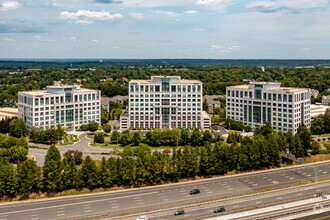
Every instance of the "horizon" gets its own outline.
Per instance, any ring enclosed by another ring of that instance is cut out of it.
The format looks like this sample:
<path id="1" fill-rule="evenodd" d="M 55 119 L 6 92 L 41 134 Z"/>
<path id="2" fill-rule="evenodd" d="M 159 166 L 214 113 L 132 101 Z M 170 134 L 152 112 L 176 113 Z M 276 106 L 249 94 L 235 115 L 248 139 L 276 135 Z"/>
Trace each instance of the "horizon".
<path id="1" fill-rule="evenodd" d="M 293 1 L 275 0 L 260 1 L 256 0 L 184 0 L 180 1 L 168 0 L 47 0 L 0 0 L 0 9 L 2 20 L 0 24 L 0 57 L 11 59 L 291 59 L 330 59 L 329 47 L 330 25 L 328 21 L 330 16 L 330 2 L 326 0 L 297 0 Z"/>

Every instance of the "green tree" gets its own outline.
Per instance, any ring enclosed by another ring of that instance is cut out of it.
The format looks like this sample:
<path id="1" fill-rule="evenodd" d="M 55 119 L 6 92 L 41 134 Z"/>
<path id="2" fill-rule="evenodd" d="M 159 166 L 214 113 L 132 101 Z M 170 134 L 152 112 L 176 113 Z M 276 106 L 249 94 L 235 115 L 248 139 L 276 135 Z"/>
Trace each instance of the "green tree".
<path id="1" fill-rule="evenodd" d="M 98 130 L 98 123 L 94 122 L 96 121 L 92 121 L 88 123 L 88 127 L 91 132 L 96 132 L 94 131 Z"/>
<path id="2" fill-rule="evenodd" d="M 323 134 L 325 130 L 324 129 L 324 122 L 322 118 L 323 118 L 322 116 L 320 117 L 316 117 L 316 118 L 312 120 L 311 125 L 311 132 L 314 134 Z"/>
<path id="3" fill-rule="evenodd" d="M 21 119 L 15 119 L 11 121 L 9 126 L 10 128 L 9 132 L 10 134 L 11 135 L 15 137 L 22 137 L 26 136 L 27 132 L 27 129 L 25 124 L 23 120 Z"/>
<path id="4" fill-rule="evenodd" d="M 43 170 L 42 186 L 45 191 L 57 191 L 61 185 L 61 156 L 59 150 L 54 146 L 56 145 L 51 145 L 51 147 L 49 148 L 45 157 L 45 160 Z"/>
<path id="5" fill-rule="evenodd" d="M 204 99 L 203 102 L 203 111 L 208 111 L 208 103 L 206 99 Z"/>
<path id="6" fill-rule="evenodd" d="M 101 113 L 101 124 L 103 125 L 108 123 L 109 122 L 108 117 L 108 113 L 104 111 Z"/>
<path id="7" fill-rule="evenodd" d="M 100 183 L 99 177 L 98 174 L 99 173 L 96 165 L 94 161 L 89 157 L 91 156 L 87 156 L 83 162 L 80 170 L 79 177 L 82 181 L 84 186 L 90 189 L 93 189 L 98 187 Z"/>
<path id="8" fill-rule="evenodd" d="M 192 146 L 198 146 L 202 145 L 202 142 L 203 140 L 199 130 L 197 129 L 195 129 L 192 133 L 190 140 L 191 138 L 191 142 Z"/>
<path id="9" fill-rule="evenodd" d="M 141 142 L 142 141 L 141 134 L 140 132 L 134 132 L 133 136 L 132 141 L 133 146 L 138 146 Z"/>
<path id="10" fill-rule="evenodd" d="M 15 162 L 22 161 L 26 160 L 26 157 L 28 153 L 28 150 L 24 147 L 20 146 L 17 146 L 10 148 L 9 153 L 10 153 L 10 157 L 11 161 L 17 163 Z"/>
<path id="11" fill-rule="evenodd" d="M 119 132 L 115 130 L 115 131 L 112 132 L 110 139 L 111 141 L 116 142 L 118 143 L 120 140 L 120 133 Z"/>
<path id="12" fill-rule="evenodd" d="M 40 167 L 37 166 L 35 161 L 26 160 L 19 166 L 18 167 L 17 171 L 18 169 L 19 190 L 20 194 L 27 196 L 31 193 L 33 192 L 37 192 L 40 188 L 41 173 Z"/>
<path id="13" fill-rule="evenodd" d="M 300 140 L 300 142 L 304 151 L 304 156 L 307 156 L 307 151 L 311 149 L 311 141 L 312 139 L 310 130 L 305 126 L 304 125 L 300 125 L 297 132 L 297 135 Z"/>
<path id="14" fill-rule="evenodd" d="M 95 134 L 94 138 L 94 142 L 97 143 L 104 143 L 104 134 L 101 132 L 99 132 Z"/>
<path id="15" fill-rule="evenodd" d="M 18 182 L 16 168 L 15 170 L 14 166 L 7 161 L 0 163 L 0 198 L 2 198 L 6 196 L 11 197 L 12 197 L 16 196 L 18 188 Z"/>
<path id="16" fill-rule="evenodd" d="M 207 142 L 210 143 L 212 142 L 212 135 L 210 131 L 208 130 L 207 130 L 203 132 L 203 144 L 205 145 Z"/>
<path id="17" fill-rule="evenodd" d="M 185 129 L 181 131 L 181 135 L 180 144 L 184 146 L 188 144 L 190 141 L 189 133 L 187 129 Z"/>
<path id="18" fill-rule="evenodd" d="M 107 124 L 103 125 L 103 131 L 107 133 L 110 133 L 111 131 L 111 125 L 110 124 Z"/>
<path id="19" fill-rule="evenodd" d="M 251 126 L 248 124 L 245 128 L 244 130 L 247 132 L 251 132 L 252 130 Z"/>

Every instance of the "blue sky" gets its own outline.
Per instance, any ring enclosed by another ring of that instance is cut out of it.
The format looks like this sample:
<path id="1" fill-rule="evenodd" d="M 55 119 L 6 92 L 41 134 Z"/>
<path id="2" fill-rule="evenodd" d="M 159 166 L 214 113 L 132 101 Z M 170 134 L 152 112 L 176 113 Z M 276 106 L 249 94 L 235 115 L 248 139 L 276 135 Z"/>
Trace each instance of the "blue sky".
<path id="1" fill-rule="evenodd" d="M 330 59 L 330 5 L 329 0 L 264 0 L 260 1 L 242 0 L 0 0 L 0 58 L 153 58 L 202 58 L 225 59 Z"/>

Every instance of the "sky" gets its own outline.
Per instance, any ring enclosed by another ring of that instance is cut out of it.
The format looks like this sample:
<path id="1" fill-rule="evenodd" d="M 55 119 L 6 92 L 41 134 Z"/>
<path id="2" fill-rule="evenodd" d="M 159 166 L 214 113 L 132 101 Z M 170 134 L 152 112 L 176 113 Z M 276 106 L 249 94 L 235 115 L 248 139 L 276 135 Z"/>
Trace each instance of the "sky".
<path id="1" fill-rule="evenodd" d="M 0 58 L 74 58 L 149 59 L 178 58 L 229 59 L 330 59 L 330 0 L 182 0 L 0 0 Z"/>

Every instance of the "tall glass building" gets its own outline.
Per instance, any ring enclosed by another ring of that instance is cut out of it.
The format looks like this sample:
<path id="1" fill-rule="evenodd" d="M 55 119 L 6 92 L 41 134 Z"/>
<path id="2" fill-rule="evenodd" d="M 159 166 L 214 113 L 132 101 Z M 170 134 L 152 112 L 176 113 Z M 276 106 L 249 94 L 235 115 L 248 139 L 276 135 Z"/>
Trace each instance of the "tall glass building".
<path id="1" fill-rule="evenodd" d="M 29 129 L 33 126 L 35 127 L 48 128 L 52 125 L 57 126 L 58 124 L 70 131 L 79 129 L 81 125 L 89 123 L 90 121 L 94 121 L 100 124 L 101 106 L 101 93 L 99 90 L 95 90 L 82 88 L 78 85 L 57 85 L 53 86 L 47 86 L 47 90 L 31 91 L 18 92 L 18 117 L 23 119 Z"/>
<path id="2" fill-rule="evenodd" d="M 275 131 L 286 131 L 291 130 L 294 135 L 301 123 L 309 127 L 311 122 L 310 115 L 310 91 L 306 88 L 295 88 L 281 87 L 281 83 L 273 82 L 251 82 L 247 85 L 231 86 L 226 88 L 227 117 L 229 117 L 237 121 L 242 121 L 245 125 L 249 125 L 253 128 L 262 126 L 266 121 L 270 121 Z"/>
<path id="3" fill-rule="evenodd" d="M 185 80 L 178 76 L 151 76 L 151 80 L 131 80 L 129 83 L 129 106 L 124 112 L 121 117 L 120 124 L 120 129 L 137 128 L 142 128 L 144 129 L 153 128 L 208 128 L 211 124 L 210 116 L 202 110 L 202 98 L 203 94 L 202 89 L 202 83 L 198 80 Z"/>

